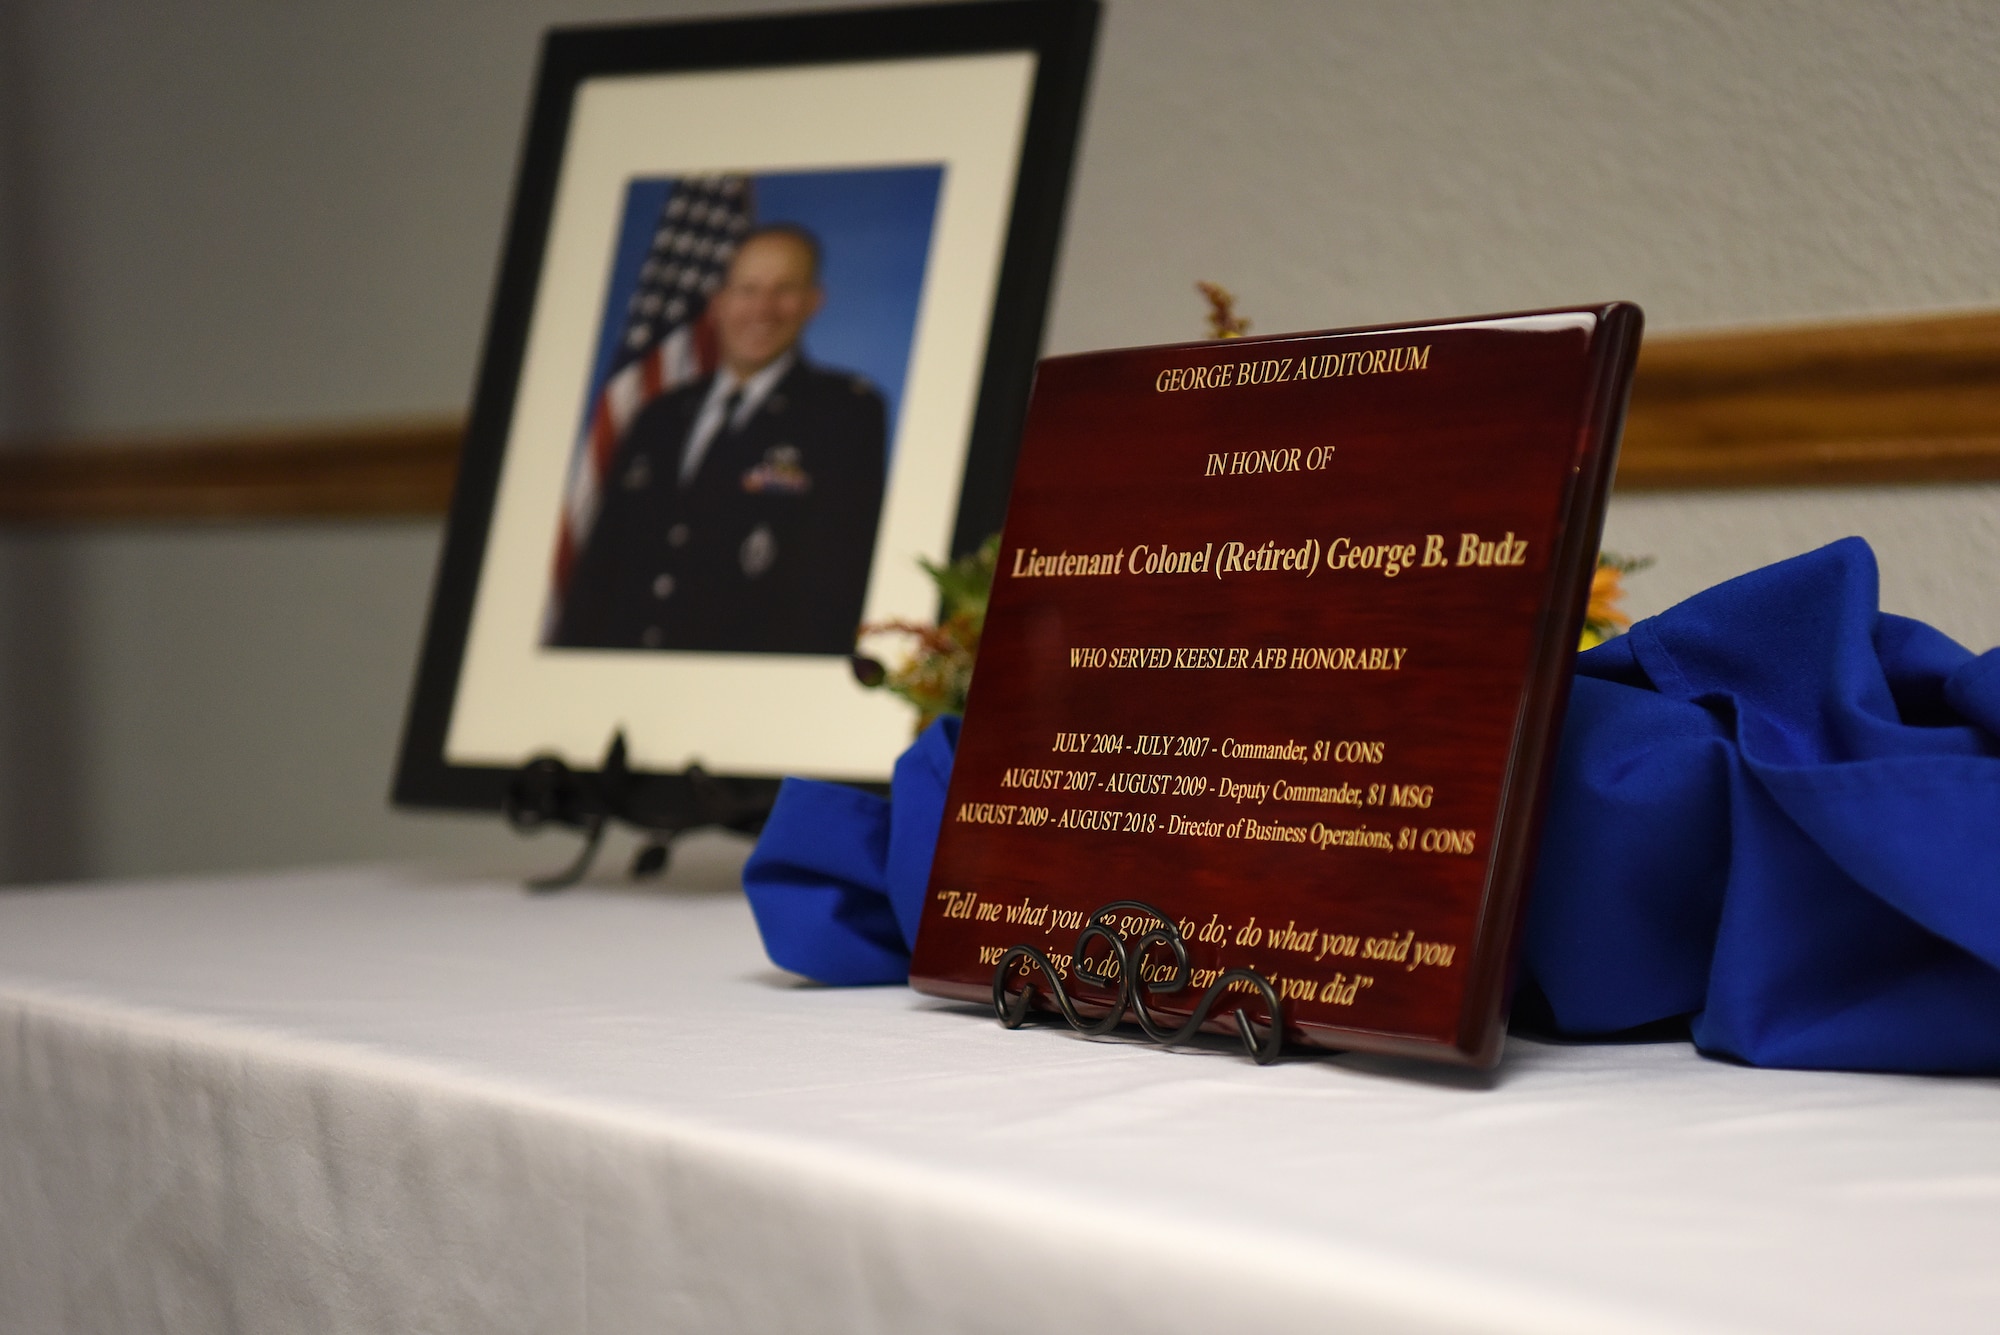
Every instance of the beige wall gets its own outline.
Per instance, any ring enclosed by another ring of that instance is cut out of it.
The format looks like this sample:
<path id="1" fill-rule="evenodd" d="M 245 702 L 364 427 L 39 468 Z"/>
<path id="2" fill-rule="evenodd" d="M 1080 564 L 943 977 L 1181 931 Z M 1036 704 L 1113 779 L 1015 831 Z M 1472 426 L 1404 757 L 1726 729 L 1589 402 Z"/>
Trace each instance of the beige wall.
<path id="1" fill-rule="evenodd" d="M 2000 9 L 1989 4 L 1419 3 L 1113 1 L 1105 29 L 1049 339 L 1051 351 L 1194 336 L 1197 276 L 1230 284 L 1263 332 L 1626 296 L 1646 305 L 1655 330 L 2000 305 Z M 553 21 L 694 9 L 680 5 L 257 3 L 18 0 L 0 7 L 0 428 L 15 435 L 215 426 L 454 409 L 467 398 L 540 26 Z M 479 822 L 391 815 L 382 805 L 439 534 L 427 523 L 86 532 L 0 540 L 0 877 L 103 875 L 394 855 L 548 861 L 552 845 L 521 847 Z M 1885 602 L 1986 647 L 2000 638 L 2000 488 L 1957 488 L 1620 499 L 1608 541 L 1661 560 L 1634 588 L 1642 612 L 1741 570 L 1852 531 L 1871 538 L 1885 561 Z"/>

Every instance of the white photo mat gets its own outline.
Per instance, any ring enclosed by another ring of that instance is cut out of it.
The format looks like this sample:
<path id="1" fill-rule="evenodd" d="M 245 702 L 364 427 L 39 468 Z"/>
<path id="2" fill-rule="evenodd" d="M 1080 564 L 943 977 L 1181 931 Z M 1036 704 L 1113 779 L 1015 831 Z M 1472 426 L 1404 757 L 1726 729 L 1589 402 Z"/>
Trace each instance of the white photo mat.
<path id="1" fill-rule="evenodd" d="M 594 768 L 614 731 L 623 729 L 634 768 L 671 773 L 697 762 L 713 772 L 883 779 L 909 738 L 910 712 L 900 700 L 858 686 L 844 657 L 543 648 L 540 631 L 567 467 L 585 394 L 625 189 L 632 178 L 943 163 L 943 176 L 863 617 L 928 621 L 936 612 L 936 592 L 915 561 L 948 555 L 1036 71 L 1032 51 L 755 70 L 588 78 L 577 91 L 444 756 L 454 766 L 515 766 L 540 753 Z"/>

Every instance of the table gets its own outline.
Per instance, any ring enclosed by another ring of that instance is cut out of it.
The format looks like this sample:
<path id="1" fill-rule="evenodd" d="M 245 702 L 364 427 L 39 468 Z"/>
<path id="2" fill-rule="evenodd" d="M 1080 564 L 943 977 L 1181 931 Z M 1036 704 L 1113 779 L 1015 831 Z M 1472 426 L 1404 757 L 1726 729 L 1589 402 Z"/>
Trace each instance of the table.
<path id="1" fill-rule="evenodd" d="M 715 839 L 694 847 L 668 888 L 528 896 L 510 884 L 383 867 L 0 893 L 0 1328 L 15 1335 L 60 1331 L 806 1332 L 1833 1331 L 1992 1329 L 2000 1318 L 2000 1082 L 1758 1071 L 1705 1060 L 1678 1044 L 1563 1046 L 1515 1040 L 1491 1079 L 1355 1057 L 1309 1056 L 1261 1069 L 1224 1046 L 1177 1054 L 1040 1027 L 1007 1033 L 978 1011 L 891 988 L 822 990 L 767 964 L 733 880 L 743 846 Z"/>

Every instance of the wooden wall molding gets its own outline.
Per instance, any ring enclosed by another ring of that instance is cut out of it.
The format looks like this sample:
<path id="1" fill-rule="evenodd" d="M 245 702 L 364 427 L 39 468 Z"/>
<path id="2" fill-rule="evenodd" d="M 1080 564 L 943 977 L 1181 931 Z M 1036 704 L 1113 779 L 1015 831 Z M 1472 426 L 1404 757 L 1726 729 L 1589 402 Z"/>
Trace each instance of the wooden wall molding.
<path id="1" fill-rule="evenodd" d="M 0 452 L 0 524 L 314 519 L 442 515 L 449 505 L 463 428 L 462 420 L 444 417 L 388 423 L 229 435 L 224 437 L 81 442 Z"/>
<path id="2" fill-rule="evenodd" d="M 1616 485 L 1629 490 L 1931 482 L 2000 479 L 2000 311 L 1975 314 L 1740 332 L 1666 336 L 1643 343 Z"/>
<path id="3" fill-rule="evenodd" d="M 1960 315 L 1650 338 L 1642 347 L 1617 483 L 1625 491 L 2000 480 L 2000 311 Z M 199 438 L 84 442 L 0 450 L 0 524 L 37 524 L 436 516 L 447 509 L 463 426 L 461 419 L 443 418 Z"/>

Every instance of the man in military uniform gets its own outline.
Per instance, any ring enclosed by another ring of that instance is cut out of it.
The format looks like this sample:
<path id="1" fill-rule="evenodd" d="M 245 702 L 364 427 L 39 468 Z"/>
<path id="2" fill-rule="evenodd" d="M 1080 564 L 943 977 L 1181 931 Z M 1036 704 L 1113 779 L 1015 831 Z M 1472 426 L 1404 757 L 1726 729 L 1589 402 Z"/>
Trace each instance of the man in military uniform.
<path id="1" fill-rule="evenodd" d="M 802 357 L 797 340 L 823 303 L 817 241 L 802 228 L 780 225 L 753 230 L 743 240 L 710 304 L 720 353 L 717 372 L 655 399 L 634 418 L 605 476 L 599 510 L 571 575 L 550 644 L 563 647 L 850 654 L 862 609 L 884 487 L 885 405 L 879 393 L 862 379 L 813 366 Z"/>

